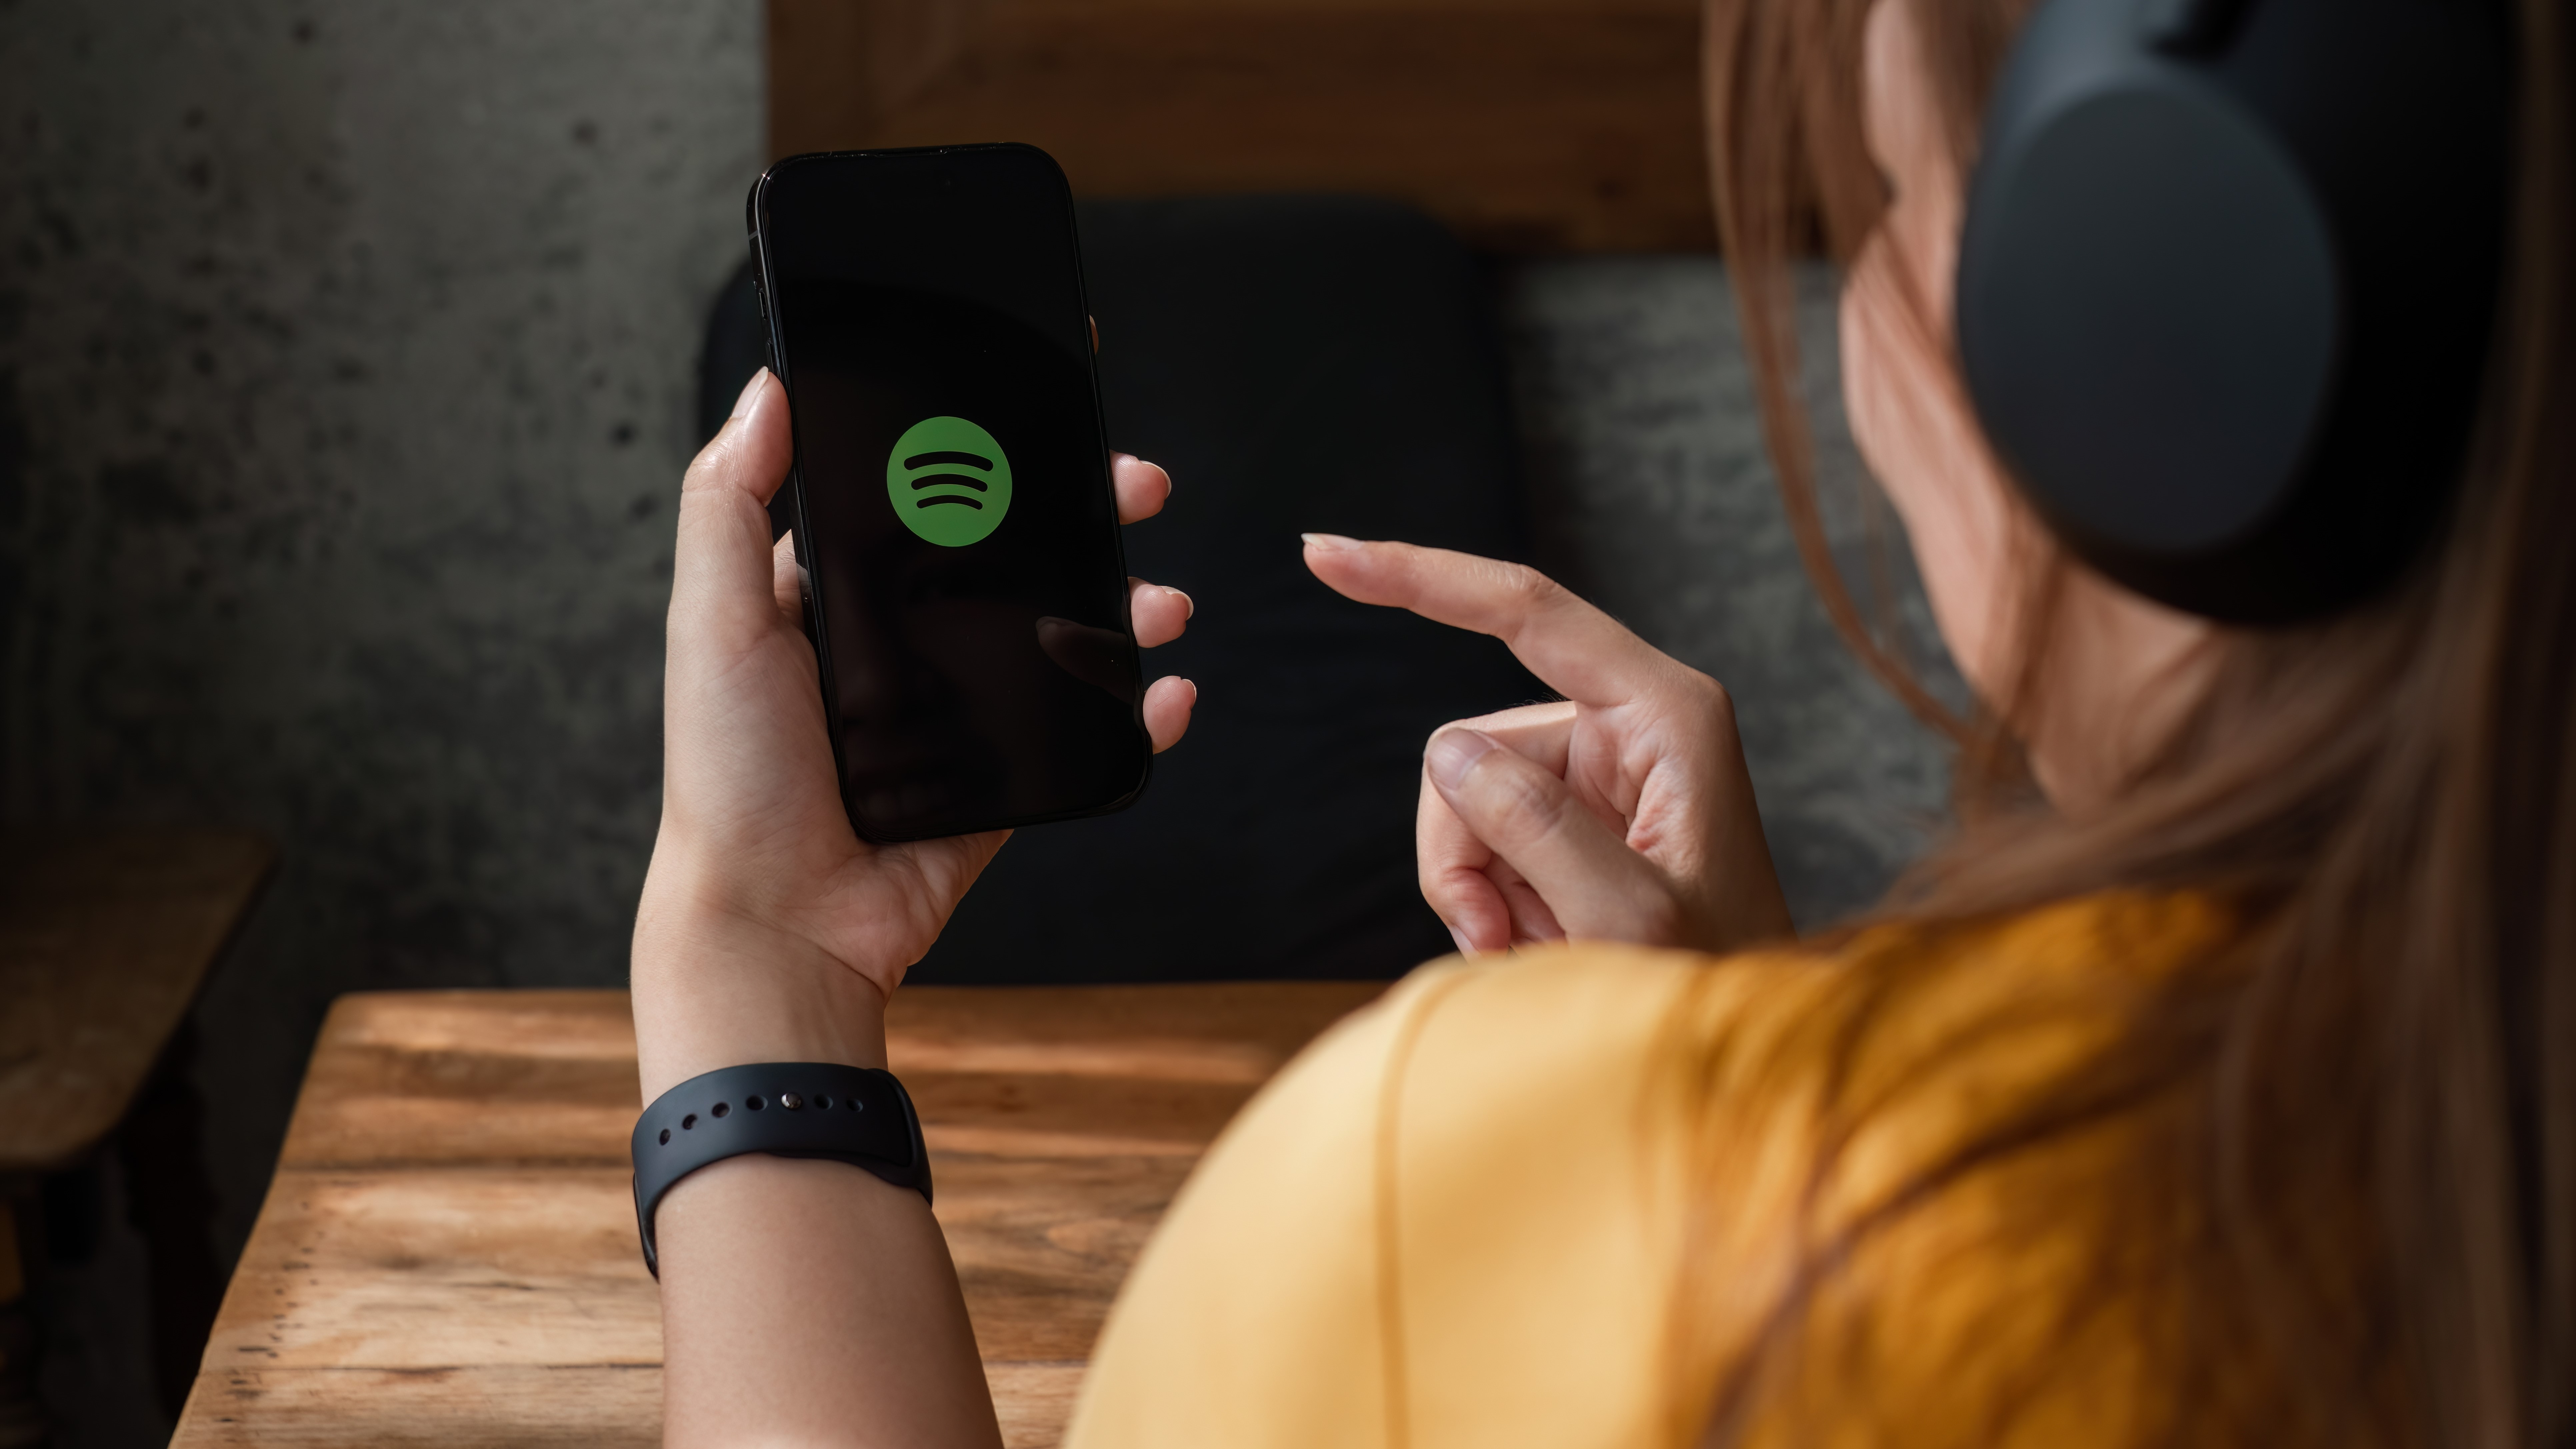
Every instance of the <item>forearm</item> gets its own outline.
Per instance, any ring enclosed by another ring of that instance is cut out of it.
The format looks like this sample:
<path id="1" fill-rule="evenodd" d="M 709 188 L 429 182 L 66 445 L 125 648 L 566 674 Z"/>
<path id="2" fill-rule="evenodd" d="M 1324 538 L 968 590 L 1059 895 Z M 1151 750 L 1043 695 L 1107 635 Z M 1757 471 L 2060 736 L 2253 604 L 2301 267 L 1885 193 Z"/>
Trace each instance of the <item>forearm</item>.
<path id="1" fill-rule="evenodd" d="M 656 1214 L 664 1329 L 666 1442 L 677 1447 L 710 1444 L 995 1445 L 999 1436 L 953 1265 L 936 1221 L 920 1196 L 844 1164 L 753 1155 L 725 1160 L 686 1177 L 663 1198 Z M 807 946 L 674 904 L 672 891 L 648 889 L 633 958 L 639 1051 L 646 1100 L 703 1071 L 761 1061 L 817 1061 L 884 1067 L 883 997 L 874 985 Z"/>
<path id="2" fill-rule="evenodd" d="M 747 1444 L 935 1446 L 995 1446 L 999 1434 L 951 1260 L 938 1226 L 920 1196 L 841 1163 L 746 1156 L 716 1164 L 685 1179 L 664 1198 L 656 1220 L 663 1272 L 665 1443 L 672 1446 Z"/>

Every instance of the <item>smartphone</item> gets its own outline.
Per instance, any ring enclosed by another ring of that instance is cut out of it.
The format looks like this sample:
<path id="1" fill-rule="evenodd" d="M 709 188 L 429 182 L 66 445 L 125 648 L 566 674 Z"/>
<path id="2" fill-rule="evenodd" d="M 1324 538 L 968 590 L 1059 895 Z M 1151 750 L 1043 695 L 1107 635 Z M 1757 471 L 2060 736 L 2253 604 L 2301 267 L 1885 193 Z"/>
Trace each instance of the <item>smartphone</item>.
<path id="1" fill-rule="evenodd" d="M 1103 814 L 1131 805 L 1145 788 L 1151 757 L 1070 192 L 1059 165 L 1034 146 L 999 144 L 801 155 L 778 162 L 756 182 L 748 202 L 754 275 L 776 374 L 787 389 L 794 435 L 793 533 L 843 803 L 862 837 L 889 843 Z"/>

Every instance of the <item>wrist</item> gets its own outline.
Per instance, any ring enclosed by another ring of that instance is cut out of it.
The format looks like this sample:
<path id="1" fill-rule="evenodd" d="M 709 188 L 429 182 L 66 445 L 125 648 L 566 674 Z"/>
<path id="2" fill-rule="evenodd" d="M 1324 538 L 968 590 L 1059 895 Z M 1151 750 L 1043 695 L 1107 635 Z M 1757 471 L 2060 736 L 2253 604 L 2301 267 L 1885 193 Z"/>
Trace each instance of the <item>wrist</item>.
<path id="1" fill-rule="evenodd" d="M 885 1064 L 884 1027 L 885 994 L 874 982 L 809 939 L 673 889 L 658 857 L 639 910 L 630 969 L 642 1092 L 648 1102 L 673 1085 L 710 1070 L 759 1062 L 806 1061 L 882 1068 Z"/>

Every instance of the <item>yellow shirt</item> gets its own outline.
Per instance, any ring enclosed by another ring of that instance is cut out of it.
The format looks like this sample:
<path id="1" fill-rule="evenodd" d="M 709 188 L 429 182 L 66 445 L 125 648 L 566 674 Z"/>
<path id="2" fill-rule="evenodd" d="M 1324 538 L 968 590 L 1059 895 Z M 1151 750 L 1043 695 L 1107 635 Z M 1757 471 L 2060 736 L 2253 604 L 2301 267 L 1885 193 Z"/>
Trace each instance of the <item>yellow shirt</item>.
<path id="1" fill-rule="evenodd" d="M 1836 951 L 1723 958 L 1585 944 L 1424 968 L 1318 1041 L 1260 1094 L 1215 1144 L 1140 1260 L 1103 1333 L 1068 1436 L 1075 1449 L 1329 1445 L 1397 1449 L 1683 1445 L 1698 1440 L 1711 1398 L 1773 1315 L 1816 1226 L 1845 1227 L 2109 1038 L 2141 991 L 2220 937 L 2216 911 L 2189 898 L 2103 897 L 1972 930 L 1871 929 Z M 1994 1405 L 2011 1396 L 2014 1440 L 2103 1442 L 2107 1425 L 2141 1422 L 2139 1324 L 2065 1313 L 2073 1279 L 2112 1217 L 2063 1207 L 2126 1141 L 2117 1122 L 1963 1177 L 1862 1245 L 1801 1321 L 1837 1348 L 1799 1358 L 1791 1393 L 1799 1442 L 1990 1440 Z M 2046 1385 L 2024 1384 L 2010 1369 L 2046 1349 L 2057 1372 Z M 1757 1442 L 1793 1437 L 1777 1412 L 1757 1424 Z"/>

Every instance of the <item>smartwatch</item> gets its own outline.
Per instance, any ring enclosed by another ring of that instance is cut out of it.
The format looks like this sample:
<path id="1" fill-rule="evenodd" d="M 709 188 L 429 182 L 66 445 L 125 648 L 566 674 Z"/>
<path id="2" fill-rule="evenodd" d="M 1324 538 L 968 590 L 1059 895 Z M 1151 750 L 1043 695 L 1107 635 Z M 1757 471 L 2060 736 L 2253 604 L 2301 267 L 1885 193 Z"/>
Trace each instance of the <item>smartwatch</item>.
<path id="1" fill-rule="evenodd" d="M 724 1068 L 689 1079 L 666 1092 L 642 1112 L 631 1138 L 634 1196 L 644 1261 L 658 1280 L 654 1216 L 661 1198 L 684 1176 L 720 1160 L 749 1153 L 846 1162 L 931 1201 L 931 1176 L 917 1114 L 907 1092 L 890 1072 L 830 1063 L 767 1063 Z"/>

